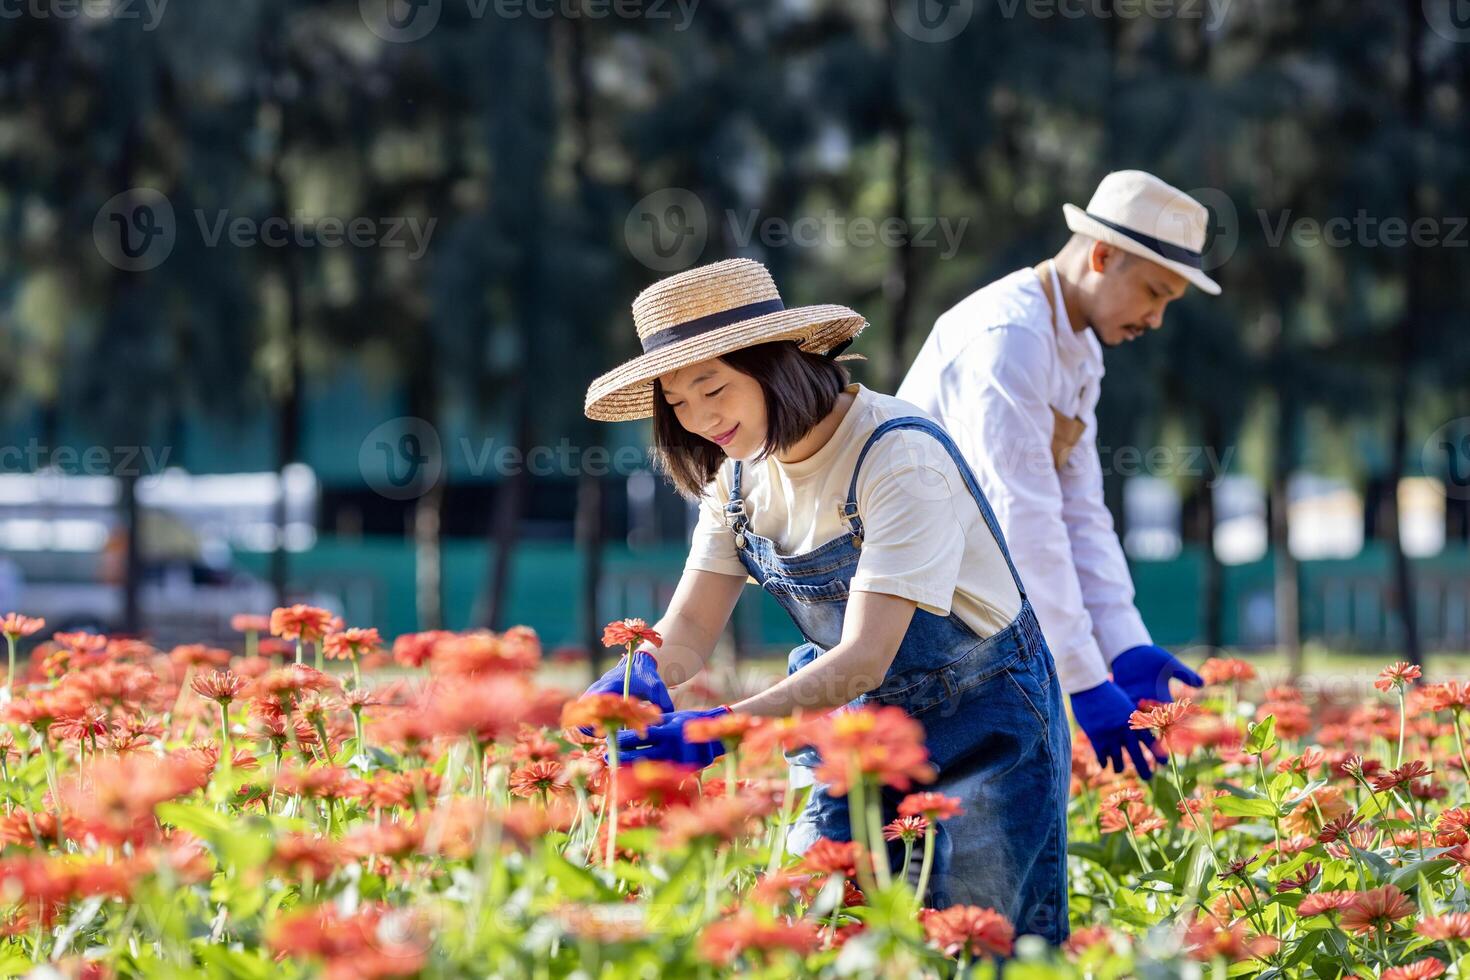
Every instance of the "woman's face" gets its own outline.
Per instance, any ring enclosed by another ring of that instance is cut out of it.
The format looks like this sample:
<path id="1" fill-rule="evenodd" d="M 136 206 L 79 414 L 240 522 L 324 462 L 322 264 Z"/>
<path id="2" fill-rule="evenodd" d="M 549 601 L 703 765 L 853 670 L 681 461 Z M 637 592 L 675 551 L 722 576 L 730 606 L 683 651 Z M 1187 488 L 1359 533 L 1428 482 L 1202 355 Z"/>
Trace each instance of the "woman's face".
<path id="1" fill-rule="evenodd" d="M 717 357 L 659 377 L 663 397 L 684 429 L 716 444 L 729 457 L 742 460 L 755 458 L 766 444 L 767 414 L 764 391 L 756 379 L 733 368 Z"/>

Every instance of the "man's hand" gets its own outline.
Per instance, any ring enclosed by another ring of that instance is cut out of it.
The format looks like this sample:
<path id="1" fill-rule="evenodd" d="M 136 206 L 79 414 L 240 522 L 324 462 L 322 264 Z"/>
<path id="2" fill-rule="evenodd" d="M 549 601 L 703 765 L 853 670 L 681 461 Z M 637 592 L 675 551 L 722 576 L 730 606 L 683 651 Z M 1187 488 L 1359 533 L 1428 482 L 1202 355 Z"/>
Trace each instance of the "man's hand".
<path id="1" fill-rule="evenodd" d="M 640 649 L 631 654 L 633 659 L 629 689 L 629 696 L 651 702 L 665 712 L 673 712 L 674 706 L 670 692 L 660 676 L 657 663 L 652 656 Z M 584 694 L 606 693 L 622 695 L 627 654 L 588 688 Z M 581 733 L 591 737 L 594 733 L 591 728 L 581 727 Z"/>
<path id="2" fill-rule="evenodd" d="M 720 740 L 705 742 L 688 742 L 682 732 L 686 723 L 695 719 L 716 717 L 731 712 L 727 706 L 721 706 L 716 708 L 675 711 L 666 713 L 662 722 L 649 727 L 646 735 L 640 738 L 635 731 L 625 730 L 618 732 L 617 739 L 620 763 L 636 761 L 641 759 L 662 760 L 705 767 L 724 754 L 724 746 Z"/>
<path id="3" fill-rule="evenodd" d="M 1129 719 L 1137 704 L 1118 684 L 1108 681 L 1090 689 L 1072 694 L 1071 701 L 1075 718 L 1088 737 L 1100 765 L 1106 768 L 1110 765 L 1120 775 L 1124 770 L 1123 752 L 1127 751 L 1141 777 L 1148 781 L 1153 773 L 1148 756 L 1154 753 L 1155 740 L 1148 731 L 1130 729 Z"/>
<path id="4" fill-rule="evenodd" d="M 1169 686 L 1170 679 L 1177 679 L 1193 687 L 1202 687 L 1205 683 L 1200 676 L 1163 648 L 1153 645 L 1140 645 L 1129 649 L 1118 655 L 1112 663 L 1113 682 L 1124 691 L 1134 704 L 1145 699 L 1166 703 L 1173 700 Z"/>

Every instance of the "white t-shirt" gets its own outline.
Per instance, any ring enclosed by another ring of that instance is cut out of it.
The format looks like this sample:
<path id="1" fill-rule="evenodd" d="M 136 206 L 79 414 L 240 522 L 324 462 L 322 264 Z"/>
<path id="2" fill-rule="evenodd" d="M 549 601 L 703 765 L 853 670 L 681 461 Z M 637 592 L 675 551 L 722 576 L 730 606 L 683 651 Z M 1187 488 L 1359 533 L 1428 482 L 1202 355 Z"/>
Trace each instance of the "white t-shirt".
<path id="1" fill-rule="evenodd" d="M 850 590 L 888 594 L 913 600 L 924 610 L 942 617 L 954 612 L 982 639 L 1006 627 L 1020 611 L 1020 597 L 998 545 L 950 455 L 931 433 L 905 428 L 883 435 L 868 452 L 857 482 L 857 502 L 864 538 Z M 933 418 L 910 404 L 853 383 L 846 389 L 856 397 L 829 441 L 810 458 L 789 465 L 770 457 L 743 464 L 742 489 L 751 532 L 772 540 L 782 555 L 800 555 L 851 532 L 840 516 L 858 456 L 874 429 L 889 418 L 912 416 Z M 725 513 L 734 461 L 727 460 L 703 495 L 686 568 L 746 577 Z"/>

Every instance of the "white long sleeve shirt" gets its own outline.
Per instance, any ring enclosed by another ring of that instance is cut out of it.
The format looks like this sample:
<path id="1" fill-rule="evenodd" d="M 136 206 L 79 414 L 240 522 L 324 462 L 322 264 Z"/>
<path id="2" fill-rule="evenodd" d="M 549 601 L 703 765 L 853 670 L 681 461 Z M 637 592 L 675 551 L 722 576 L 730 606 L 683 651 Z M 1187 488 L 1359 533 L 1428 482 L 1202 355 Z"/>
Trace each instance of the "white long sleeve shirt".
<path id="1" fill-rule="evenodd" d="M 973 468 L 994 511 L 1056 663 L 1062 687 L 1069 695 L 1107 681 L 1110 663 L 1124 649 L 1153 642 L 1135 606 L 1133 584 L 1111 516 L 1104 503 L 1095 414 L 1104 370 L 1101 346 L 1090 329 L 1073 332 L 1061 303 L 1055 325 L 1043 285 L 1034 271 L 1026 267 L 980 289 L 940 316 L 897 395 L 935 416 L 951 434 Z M 1059 471 L 1052 460 L 1053 408 L 1086 424 L 1081 438 Z"/>

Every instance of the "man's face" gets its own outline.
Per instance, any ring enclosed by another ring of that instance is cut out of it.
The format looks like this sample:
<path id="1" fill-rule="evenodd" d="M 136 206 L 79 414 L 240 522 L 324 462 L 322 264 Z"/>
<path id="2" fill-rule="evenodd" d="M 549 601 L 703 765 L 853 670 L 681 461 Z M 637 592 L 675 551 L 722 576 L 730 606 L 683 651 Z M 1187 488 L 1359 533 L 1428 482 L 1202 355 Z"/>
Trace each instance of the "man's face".
<path id="1" fill-rule="evenodd" d="M 1164 308 L 1184 293 L 1189 283 L 1183 276 L 1151 261 L 1099 242 L 1094 248 L 1091 267 L 1098 277 L 1089 306 L 1090 324 L 1100 342 L 1107 346 L 1116 346 L 1141 336 L 1147 331 L 1157 329 L 1162 325 Z"/>

